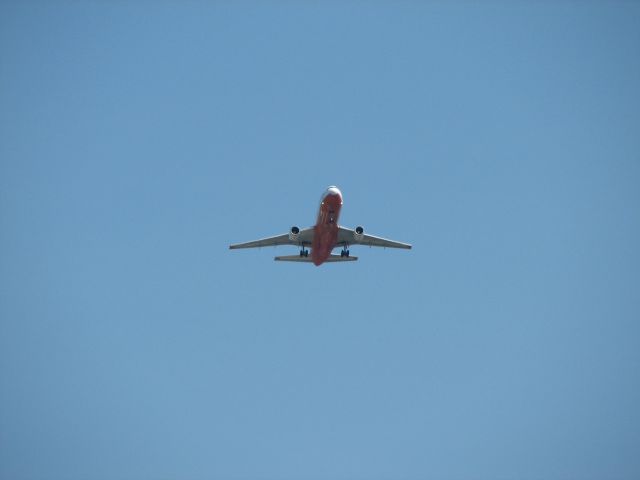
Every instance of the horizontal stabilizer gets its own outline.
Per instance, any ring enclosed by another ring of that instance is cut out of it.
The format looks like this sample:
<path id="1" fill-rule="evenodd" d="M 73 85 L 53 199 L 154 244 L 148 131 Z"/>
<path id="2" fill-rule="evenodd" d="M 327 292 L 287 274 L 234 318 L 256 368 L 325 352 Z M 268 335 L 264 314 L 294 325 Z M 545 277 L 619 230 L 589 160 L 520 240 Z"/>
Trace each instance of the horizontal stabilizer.
<path id="1" fill-rule="evenodd" d="M 278 256 L 273 259 L 279 261 L 304 262 L 310 263 L 314 261 L 309 257 L 302 257 L 299 255 L 290 255 L 286 256 Z M 324 261 L 327 262 L 336 262 L 351 261 L 355 261 L 359 258 L 354 256 L 346 257 L 342 257 L 339 255 L 329 255 L 331 256 Z"/>

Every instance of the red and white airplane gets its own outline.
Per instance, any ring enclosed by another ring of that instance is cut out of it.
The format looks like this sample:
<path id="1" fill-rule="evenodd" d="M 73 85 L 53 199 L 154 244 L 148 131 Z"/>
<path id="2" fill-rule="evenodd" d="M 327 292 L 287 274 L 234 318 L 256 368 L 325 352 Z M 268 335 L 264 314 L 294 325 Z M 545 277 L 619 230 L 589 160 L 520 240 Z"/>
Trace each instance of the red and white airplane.
<path id="1" fill-rule="evenodd" d="M 250 248 L 283 245 L 295 245 L 301 248 L 299 255 L 279 256 L 275 257 L 275 261 L 313 262 L 317 267 L 325 262 L 354 261 L 358 258 L 350 256 L 349 245 L 364 245 L 380 247 L 411 249 L 411 245 L 370 235 L 364 233 L 363 227 L 358 226 L 353 230 L 339 226 L 338 220 L 343 201 L 341 191 L 335 186 L 329 186 L 322 196 L 318 216 L 315 226 L 303 229 L 293 226 L 288 233 L 249 242 L 230 245 L 229 249 Z M 340 255 L 331 254 L 332 250 L 339 246 L 343 247 Z M 309 251 L 305 247 L 311 247 L 311 258 L 309 258 Z"/>

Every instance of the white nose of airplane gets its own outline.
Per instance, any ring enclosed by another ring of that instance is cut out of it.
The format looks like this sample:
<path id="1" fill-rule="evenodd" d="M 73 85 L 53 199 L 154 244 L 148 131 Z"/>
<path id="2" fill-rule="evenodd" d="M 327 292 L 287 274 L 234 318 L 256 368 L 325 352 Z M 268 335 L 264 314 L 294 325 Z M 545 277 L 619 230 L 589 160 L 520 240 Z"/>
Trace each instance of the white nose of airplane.
<path id="1" fill-rule="evenodd" d="M 329 186 L 326 190 L 323 195 L 323 200 L 330 196 L 338 197 L 340 199 L 340 203 L 342 203 L 342 195 L 338 187 L 334 186 Z"/>
<path id="2" fill-rule="evenodd" d="M 326 194 L 329 195 L 336 195 L 341 197 L 342 196 L 340 190 L 335 186 L 329 186 L 326 191 Z"/>

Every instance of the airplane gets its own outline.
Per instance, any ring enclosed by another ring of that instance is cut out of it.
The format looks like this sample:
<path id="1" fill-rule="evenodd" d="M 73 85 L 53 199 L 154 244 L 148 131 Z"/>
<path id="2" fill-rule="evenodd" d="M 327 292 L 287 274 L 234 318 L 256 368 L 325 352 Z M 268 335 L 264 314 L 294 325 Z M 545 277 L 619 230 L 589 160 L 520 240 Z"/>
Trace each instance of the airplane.
<path id="1" fill-rule="evenodd" d="M 275 256 L 274 261 L 311 262 L 318 267 L 325 262 L 356 261 L 358 257 L 350 256 L 349 245 L 367 245 L 371 247 L 381 247 L 411 249 L 411 244 L 390 240 L 364 233 L 363 226 L 358 226 L 353 230 L 338 225 L 338 220 L 343 202 L 342 192 L 335 186 L 330 186 L 322 193 L 316 225 L 303 229 L 293 225 L 288 233 L 283 234 L 248 242 L 229 245 L 231 249 L 251 248 L 282 245 L 295 245 L 301 248 L 299 255 Z M 332 254 L 332 250 L 339 246 L 343 247 L 339 255 Z M 309 258 L 309 250 L 305 247 L 311 247 L 311 258 Z"/>

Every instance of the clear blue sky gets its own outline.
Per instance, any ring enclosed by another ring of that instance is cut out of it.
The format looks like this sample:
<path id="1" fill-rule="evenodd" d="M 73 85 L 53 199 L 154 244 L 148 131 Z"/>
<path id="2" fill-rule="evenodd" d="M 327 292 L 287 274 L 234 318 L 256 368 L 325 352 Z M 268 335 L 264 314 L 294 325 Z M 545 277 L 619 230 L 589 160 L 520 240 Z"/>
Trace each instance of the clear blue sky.
<path id="1" fill-rule="evenodd" d="M 636 479 L 640 477 L 640 4 L 631 2 L 519 3 L 377 2 L 3 2 L 0 6 L 0 479 L 310 479 Z M 313 224 L 320 192 L 329 184 L 339 185 L 346 199 L 340 223 L 414 244 L 411 252 L 352 247 L 359 262 L 320 266 L 275 263 L 273 255 L 297 253 L 294 247 L 230 252 L 227 245 Z"/>

